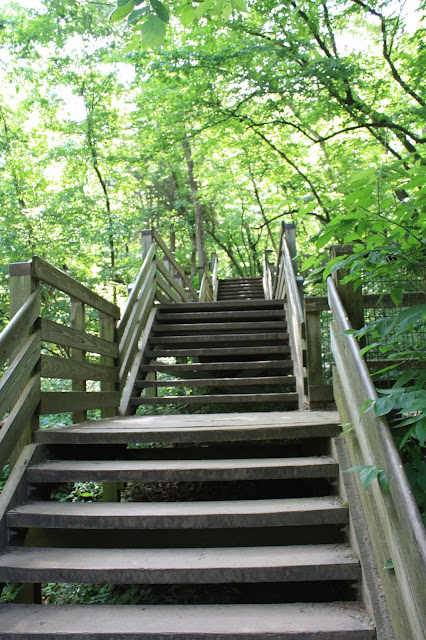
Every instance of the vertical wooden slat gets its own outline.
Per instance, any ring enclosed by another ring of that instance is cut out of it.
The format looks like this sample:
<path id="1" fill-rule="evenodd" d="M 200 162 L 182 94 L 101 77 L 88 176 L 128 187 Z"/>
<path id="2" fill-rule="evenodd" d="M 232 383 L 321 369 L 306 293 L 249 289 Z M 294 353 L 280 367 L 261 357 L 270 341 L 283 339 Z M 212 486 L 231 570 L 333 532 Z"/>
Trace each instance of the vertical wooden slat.
<path id="1" fill-rule="evenodd" d="M 71 326 L 76 329 L 85 332 L 85 306 L 81 301 L 71 298 Z M 72 413 L 72 419 L 73 423 L 77 423 L 84 422 L 87 418 L 87 411 L 82 410 L 80 411 L 76 411 Z M 72 391 L 86 392 L 86 380 L 72 380 Z M 71 351 L 71 359 L 78 361 L 84 361 L 86 358 L 86 354 L 83 350 L 73 348 Z"/>
<path id="2" fill-rule="evenodd" d="M 114 342 L 116 337 L 115 335 L 116 331 L 114 319 L 101 313 L 99 314 L 100 334 L 101 338 L 110 342 Z M 109 407 L 101 409 L 101 417 L 104 418 L 113 417 L 117 415 L 118 407 Z M 116 384 L 112 382 L 101 382 L 101 391 L 115 391 L 119 389 Z M 116 363 L 112 357 L 106 356 L 101 356 L 100 361 L 102 365 L 111 366 L 115 366 Z"/>

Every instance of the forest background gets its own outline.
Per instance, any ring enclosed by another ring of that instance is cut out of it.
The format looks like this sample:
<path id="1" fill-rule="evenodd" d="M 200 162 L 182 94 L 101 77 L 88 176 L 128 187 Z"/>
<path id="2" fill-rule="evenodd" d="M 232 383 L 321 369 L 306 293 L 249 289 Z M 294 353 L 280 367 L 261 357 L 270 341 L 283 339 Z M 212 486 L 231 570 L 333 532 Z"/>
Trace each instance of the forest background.
<path id="1" fill-rule="evenodd" d="M 177 260 L 197 279 L 197 265 L 207 264 L 211 251 L 218 252 L 220 277 L 261 275 L 264 249 L 277 249 L 281 221 L 296 223 L 301 267 L 314 273 L 307 281 L 306 292 L 324 293 L 323 274 L 344 266 L 351 278 L 371 292 L 389 291 L 397 307 L 405 291 L 425 292 L 426 190 L 424 147 L 426 140 L 426 35 L 423 0 L 223 0 L 171 1 L 168 7 L 159 0 L 24 0 L 0 3 L 0 210 L 1 232 L 0 330 L 8 320 L 8 265 L 37 254 L 115 302 L 122 303 L 141 263 L 140 231 L 154 226 L 176 253 Z M 424 303 L 387 318 L 374 319 L 365 330 L 371 344 L 390 360 L 411 358 L 412 366 L 398 373 L 395 387 L 384 390 L 373 408 L 378 415 L 398 413 L 397 439 L 420 504 L 426 496 L 426 419 Z M 354 252 L 330 265 L 327 254 L 329 244 L 354 244 Z"/>

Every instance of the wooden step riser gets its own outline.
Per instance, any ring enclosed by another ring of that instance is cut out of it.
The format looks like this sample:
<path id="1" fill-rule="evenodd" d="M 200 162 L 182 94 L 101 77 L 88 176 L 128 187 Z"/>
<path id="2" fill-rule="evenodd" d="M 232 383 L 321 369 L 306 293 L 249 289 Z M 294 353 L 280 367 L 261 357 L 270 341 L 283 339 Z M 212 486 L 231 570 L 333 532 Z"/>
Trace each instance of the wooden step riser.
<path id="1" fill-rule="evenodd" d="M 291 360 L 270 360 L 268 361 L 261 360 L 252 362 L 222 362 L 200 363 L 176 364 L 162 364 L 160 363 L 148 365 L 142 365 L 138 368 L 141 373 L 152 372 L 172 373 L 183 374 L 189 372 L 217 371 L 216 372 L 226 371 L 226 372 L 235 370 L 243 374 L 247 371 L 256 371 L 255 375 L 258 375 L 258 370 L 268 373 L 270 369 L 285 370 L 292 369 L 293 365 Z"/>
<path id="2" fill-rule="evenodd" d="M 270 377 L 266 377 L 240 378 L 216 378 L 194 379 L 182 379 L 150 381 L 142 380 L 136 383 L 136 388 L 157 388 L 174 386 L 175 387 L 231 387 L 236 386 L 243 387 L 247 386 L 254 387 L 264 385 L 280 385 L 283 387 L 295 386 L 295 377 L 291 376 Z"/>
<path id="3" fill-rule="evenodd" d="M 200 312 L 210 311 L 217 312 L 232 310 L 233 308 L 247 311 L 251 311 L 255 309 L 267 310 L 268 311 L 272 310 L 283 309 L 284 304 L 284 300 L 263 300 L 258 302 L 244 301 L 239 301 L 235 303 L 229 302 L 217 303 L 219 302 L 201 302 L 179 303 L 163 304 L 159 305 L 159 312 L 162 314 L 168 312 L 172 313 L 193 312 L 195 311 Z"/>
<path id="4" fill-rule="evenodd" d="M 172 549 L 60 549 L 16 548 L 0 558 L 0 570 L 3 580 L 10 582 L 27 583 L 60 582 L 71 583 L 76 582 L 122 584 L 209 584 L 273 582 L 353 581 L 359 578 L 359 564 L 346 545 L 307 545 L 303 546 L 283 547 Z"/>
<path id="5" fill-rule="evenodd" d="M 214 335 L 222 333 L 237 332 L 247 333 L 256 332 L 274 331 L 281 332 L 286 330 L 286 324 L 284 321 L 244 322 L 235 322 L 226 323 L 222 322 L 212 323 L 198 323 L 182 324 L 176 323 L 162 324 L 158 322 L 153 326 L 153 333 L 183 334 L 196 332 L 206 334 L 211 333 Z"/>
<path id="6" fill-rule="evenodd" d="M 169 345 L 179 345 L 190 344 L 190 345 L 207 343 L 216 344 L 226 343 L 226 347 L 238 343 L 258 343 L 269 342 L 275 344 L 288 343 L 289 338 L 289 334 L 284 332 L 269 332 L 267 333 L 262 333 L 244 334 L 240 333 L 235 335 L 226 334 L 222 334 L 211 336 L 199 335 L 177 336 L 172 335 L 168 336 L 164 336 L 150 335 L 149 342 L 150 345 L 160 344 Z"/>
<path id="7" fill-rule="evenodd" d="M 189 357 L 206 356 L 212 357 L 248 355 L 249 356 L 265 356 L 269 354 L 290 354 L 290 347 L 285 345 L 281 346 L 269 345 L 263 346 L 241 347 L 197 348 L 155 349 L 147 349 L 144 356 L 151 358 L 162 357 L 185 356 Z"/>
<path id="8" fill-rule="evenodd" d="M 130 404 L 133 406 L 138 406 L 146 404 L 153 405 L 165 405 L 169 404 L 186 405 L 234 404 L 275 403 L 283 403 L 294 404 L 298 402 L 298 394 L 290 392 L 288 393 L 230 394 L 223 395 L 209 394 L 197 396 L 196 395 L 180 396 L 167 396 L 155 398 L 147 397 L 131 397 Z"/>
<path id="9" fill-rule="evenodd" d="M 171 311 L 167 313 L 163 312 L 158 312 L 157 321 L 162 323 L 171 322 L 175 323 L 178 322 L 186 323 L 191 322 L 218 322 L 235 321 L 240 322 L 253 320 L 258 321 L 285 320 L 285 314 L 283 310 L 248 310 L 243 312 L 239 311 L 224 311 L 220 312 L 210 311 L 206 312 L 200 311 L 190 311 L 178 313 Z"/>

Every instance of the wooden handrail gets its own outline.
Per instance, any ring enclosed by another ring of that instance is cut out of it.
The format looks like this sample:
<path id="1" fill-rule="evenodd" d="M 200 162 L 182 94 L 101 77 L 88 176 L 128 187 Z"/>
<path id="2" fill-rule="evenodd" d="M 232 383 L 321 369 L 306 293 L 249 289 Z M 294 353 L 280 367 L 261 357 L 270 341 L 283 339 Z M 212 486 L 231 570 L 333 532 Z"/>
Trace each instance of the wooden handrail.
<path id="1" fill-rule="evenodd" d="M 194 298 L 194 300 L 198 300 L 198 295 L 182 267 L 179 264 L 172 253 L 167 247 L 163 240 L 156 230 L 153 230 L 152 235 L 153 239 L 163 252 L 166 256 L 177 272 L 180 276 Z"/>
<path id="2" fill-rule="evenodd" d="M 399 455 L 387 422 L 384 418 L 375 416 L 371 411 L 361 413 L 366 400 L 376 400 L 377 395 L 365 362 L 360 353 L 359 345 L 353 335 L 342 335 L 352 328 L 333 279 L 328 277 L 328 299 L 333 316 L 332 331 L 332 349 L 336 364 L 335 388 L 338 407 L 344 420 L 354 425 L 358 444 L 353 451 L 361 451 L 361 460 L 351 460 L 355 464 L 373 465 L 385 471 L 389 485 L 390 497 L 385 495 L 378 482 L 372 482 L 368 491 L 361 489 L 360 494 L 370 518 L 375 521 L 376 536 L 372 539 L 381 567 L 387 559 L 383 554 L 391 556 L 399 588 L 396 594 L 394 581 L 388 581 L 386 599 L 395 599 L 396 611 L 401 604 L 411 630 L 407 628 L 402 637 L 416 639 L 423 636 L 425 622 L 426 602 L 424 578 L 426 574 L 426 539 L 425 530 Z M 396 612 L 394 624 L 401 624 Z M 387 582 L 384 574 L 385 590 Z M 387 545 L 389 551 L 383 551 Z M 349 442 L 352 435 L 348 434 Z"/>
<path id="3" fill-rule="evenodd" d="M 0 368 L 6 362 L 32 328 L 39 315 L 40 299 L 40 290 L 35 290 L 19 310 L 0 334 Z"/>
<path id="4" fill-rule="evenodd" d="M 69 295 L 69 296 L 78 300 L 117 320 L 120 318 L 120 310 L 118 306 L 104 299 L 104 298 L 59 269 L 37 256 L 34 256 L 30 264 L 32 277 L 42 281 Z"/>

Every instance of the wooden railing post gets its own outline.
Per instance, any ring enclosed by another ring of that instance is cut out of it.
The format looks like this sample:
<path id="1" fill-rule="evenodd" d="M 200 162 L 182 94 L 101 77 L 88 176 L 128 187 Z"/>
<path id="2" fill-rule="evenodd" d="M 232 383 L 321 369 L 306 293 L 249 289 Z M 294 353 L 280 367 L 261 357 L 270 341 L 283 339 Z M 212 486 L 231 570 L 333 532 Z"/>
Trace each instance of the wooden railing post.
<path id="1" fill-rule="evenodd" d="M 9 266 L 10 278 L 10 283 L 9 287 L 10 295 L 10 319 L 14 316 L 38 287 L 38 281 L 33 278 L 32 273 L 32 262 L 14 263 Z M 38 428 L 39 424 L 39 416 L 35 412 L 29 419 L 28 423 L 10 455 L 9 465 L 11 471 L 15 464 L 24 446 L 31 443 L 32 439 L 32 432 Z M 29 379 L 36 371 L 26 371 L 21 385 L 23 390 Z M 19 352 L 24 343 L 20 343 L 17 347 L 15 352 L 11 354 L 10 363 Z M 38 351 L 40 355 L 41 349 L 41 340 L 40 338 Z M 36 370 L 40 369 L 38 364 Z"/>
<path id="2" fill-rule="evenodd" d="M 71 327 L 80 331 L 85 332 L 85 305 L 80 301 L 74 298 L 71 298 Z M 83 410 L 72 412 L 72 419 L 73 423 L 77 423 L 84 422 L 87 418 L 87 411 Z M 72 380 L 72 391 L 79 392 L 86 392 L 86 380 Z M 82 350 L 73 348 L 71 351 L 71 359 L 78 361 L 85 361 L 86 357 L 86 353 Z"/>
<path id="3" fill-rule="evenodd" d="M 107 315 L 100 312 L 99 315 L 99 319 L 100 337 L 105 340 L 112 343 L 116 342 L 116 327 L 114 319 Z M 104 418 L 117 416 L 118 411 L 118 407 L 107 407 L 101 409 L 101 417 Z M 118 386 L 115 382 L 101 381 L 101 391 L 118 391 Z M 100 357 L 100 362 L 102 365 L 114 367 L 116 363 L 113 357 L 102 355 Z"/>
<path id="4" fill-rule="evenodd" d="M 333 279 L 335 283 L 341 300 L 346 310 L 348 317 L 353 328 L 358 330 L 364 326 L 364 310 L 362 292 L 361 286 L 355 289 L 353 281 L 342 285 L 342 279 L 349 273 L 344 269 L 339 269 L 333 273 Z M 332 259 L 352 253 L 352 245 L 337 245 L 330 248 L 330 259 Z"/>
<path id="5" fill-rule="evenodd" d="M 153 231 L 151 230 L 143 230 L 142 233 L 142 259 L 144 260 L 153 242 Z"/>
<path id="6" fill-rule="evenodd" d="M 290 255 L 295 275 L 297 275 L 298 271 L 297 264 L 295 259 L 297 254 L 296 241 L 296 225 L 293 223 L 284 223 L 284 231 L 286 240 Z"/>

